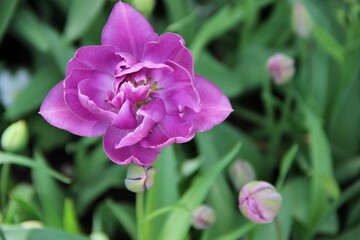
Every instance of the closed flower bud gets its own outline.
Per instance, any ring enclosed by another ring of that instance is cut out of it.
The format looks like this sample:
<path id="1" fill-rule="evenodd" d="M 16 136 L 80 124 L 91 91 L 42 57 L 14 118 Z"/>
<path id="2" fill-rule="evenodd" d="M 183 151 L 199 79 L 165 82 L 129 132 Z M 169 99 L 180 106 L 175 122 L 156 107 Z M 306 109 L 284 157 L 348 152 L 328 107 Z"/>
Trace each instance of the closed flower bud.
<path id="1" fill-rule="evenodd" d="M 90 240 L 109 240 L 108 236 L 101 232 L 93 232 L 90 236 Z"/>
<path id="2" fill-rule="evenodd" d="M 43 228 L 44 227 L 43 223 L 36 220 L 29 220 L 31 221 L 26 221 L 21 223 L 22 228 L 27 229 L 39 228 Z"/>
<path id="3" fill-rule="evenodd" d="M 216 215 L 213 209 L 210 207 L 206 205 L 201 205 L 193 211 L 192 216 L 192 224 L 194 228 L 201 230 L 206 229 L 215 223 L 216 219 Z"/>
<path id="4" fill-rule="evenodd" d="M 302 3 L 298 2 L 294 4 L 292 16 L 293 20 L 293 26 L 295 31 L 300 37 L 307 38 L 311 35 L 312 30 L 313 26 L 311 17 L 307 10 Z"/>
<path id="5" fill-rule="evenodd" d="M 131 3 L 135 8 L 136 9 L 141 13 L 146 16 L 149 16 L 152 12 L 154 8 L 155 4 L 155 0 L 132 0 Z"/>
<path id="6" fill-rule="evenodd" d="M 262 181 L 253 181 L 246 184 L 242 189 L 239 196 L 239 208 L 243 215 L 244 215 L 250 220 L 256 223 L 268 223 L 272 222 L 278 213 L 280 209 L 282 198 L 281 196 L 272 185 L 266 182 Z"/>
<path id="7" fill-rule="evenodd" d="M 230 178 L 233 184 L 238 191 L 247 183 L 251 181 L 255 180 L 256 176 L 254 169 L 250 163 L 246 161 L 241 160 L 237 160 L 230 166 L 229 171 Z"/>
<path id="8" fill-rule="evenodd" d="M 6 151 L 13 152 L 21 151 L 26 145 L 28 140 L 28 131 L 27 126 L 25 121 L 21 120 L 19 121 L 14 123 L 9 126 L 3 133 L 1 139 L 1 144 L 2 148 Z"/>
<path id="9" fill-rule="evenodd" d="M 268 71 L 276 84 L 280 85 L 285 83 L 289 81 L 293 76 L 295 72 L 294 61 L 292 58 L 284 54 L 279 53 L 270 57 L 267 62 L 267 67 Z"/>
<path id="10" fill-rule="evenodd" d="M 136 193 L 145 191 L 145 189 L 149 189 L 152 187 L 155 174 L 156 171 L 154 167 L 150 166 L 143 166 L 132 163 L 129 166 L 126 179 L 125 180 L 125 185 L 127 189 L 131 191 Z"/>

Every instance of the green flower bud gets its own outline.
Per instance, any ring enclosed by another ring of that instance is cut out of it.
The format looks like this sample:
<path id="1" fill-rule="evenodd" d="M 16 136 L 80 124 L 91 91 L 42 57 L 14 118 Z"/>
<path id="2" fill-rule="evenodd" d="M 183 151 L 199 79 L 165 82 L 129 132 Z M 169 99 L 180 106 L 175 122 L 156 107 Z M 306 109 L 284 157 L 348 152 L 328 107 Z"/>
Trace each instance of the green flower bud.
<path id="1" fill-rule="evenodd" d="M 109 240 L 109 237 L 105 234 L 101 232 L 94 232 L 89 236 L 90 238 L 90 240 Z"/>
<path id="2" fill-rule="evenodd" d="M 131 0 L 131 5 L 135 8 L 141 13 L 146 16 L 149 16 L 152 12 L 155 6 L 155 0 Z"/>
<path id="3" fill-rule="evenodd" d="M 7 127 L 3 133 L 1 139 L 1 144 L 2 148 L 6 151 L 13 152 L 17 152 L 22 150 L 26 146 L 28 139 L 28 131 L 27 126 L 25 121 L 21 120 L 19 121 L 14 123 Z"/>
<path id="4" fill-rule="evenodd" d="M 246 161 L 242 160 L 237 160 L 230 166 L 229 171 L 230 178 L 237 191 L 240 191 L 243 186 L 247 183 L 256 179 L 256 175 L 254 169 L 250 163 Z"/>
<path id="5" fill-rule="evenodd" d="M 197 229 L 202 230 L 206 229 L 215 223 L 216 219 L 216 215 L 214 210 L 210 207 L 206 205 L 201 205 L 193 211 L 192 216 L 192 223 L 193 227 Z"/>
<path id="6" fill-rule="evenodd" d="M 125 180 L 125 185 L 127 189 L 131 191 L 136 193 L 145 191 L 145 189 L 149 189 L 152 187 L 156 171 L 154 167 L 150 166 L 141 166 L 133 163 L 129 165 L 129 166 L 126 179 Z"/>

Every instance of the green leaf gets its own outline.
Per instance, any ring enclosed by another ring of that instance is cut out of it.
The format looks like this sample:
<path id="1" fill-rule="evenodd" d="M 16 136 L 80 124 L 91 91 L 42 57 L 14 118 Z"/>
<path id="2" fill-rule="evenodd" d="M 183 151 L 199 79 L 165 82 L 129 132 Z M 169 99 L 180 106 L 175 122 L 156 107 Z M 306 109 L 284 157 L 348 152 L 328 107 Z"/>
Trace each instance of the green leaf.
<path id="1" fill-rule="evenodd" d="M 65 39 L 69 41 L 73 41 L 77 39 L 82 36 L 99 14 L 101 12 L 106 1 L 104 0 L 72 0 L 65 27 L 64 32 Z"/>
<path id="2" fill-rule="evenodd" d="M 98 173 L 86 179 L 82 179 L 82 181 L 78 183 L 73 187 L 73 191 L 76 193 L 77 211 L 81 214 L 85 212 L 88 207 L 97 197 L 113 187 L 118 187 L 123 185 L 123 179 L 125 179 L 126 173 L 126 168 L 115 165 L 109 167 L 104 169 L 99 169 Z"/>
<path id="3" fill-rule="evenodd" d="M 30 234 L 31 229 L 25 229 L 20 226 L 10 225 L 1 225 L 0 228 L 6 238 L 0 240 L 28 240 L 29 232 Z"/>
<path id="4" fill-rule="evenodd" d="M 24 39 L 33 47 L 42 52 L 48 52 L 50 45 L 46 36 L 44 32 L 44 24 L 40 22 L 36 15 L 28 8 L 23 8 L 18 11 L 14 20 L 13 27 L 15 33 Z"/>
<path id="5" fill-rule="evenodd" d="M 49 91 L 61 78 L 61 76 L 57 70 L 53 65 L 49 64 L 46 66 L 38 69 L 34 74 L 31 79 L 30 83 L 18 96 L 13 103 L 11 107 L 7 109 L 5 113 L 5 117 L 10 120 L 14 120 L 19 118 L 32 111 L 39 109 L 41 103 Z"/>
<path id="6" fill-rule="evenodd" d="M 156 172 L 153 186 L 147 193 L 146 212 L 146 216 L 152 213 L 158 209 L 174 204 L 178 201 L 179 197 L 178 187 L 179 183 L 178 160 L 173 146 L 171 145 L 162 150 L 162 153 L 158 157 L 155 163 Z M 146 235 L 150 239 L 157 239 L 159 232 L 157 229 L 161 228 L 166 220 L 166 216 L 162 216 L 147 222 L 144 225 Z"/>
<path id="7" fill-rule="evenodd" d="M 212 207 L 217 214 L 217 219 L 222 219 L 222 221 L 216 221 L 212 227 L 207 230 L 209 235 L 215 237 L 220 234 L 227 232 L 233 228 L 238 210 L 236 206 L 235 199 L 229 185 L 226 180 L 225 174 L 221 173 L 216 179 L 216 180 L 212 185 L 207 197 L 206 204 Z M 219 153 L 219 146 L 215 142 L 219 135 L 216 134 L 215 131 L 210 131 L 205 133 L 197 134 L 195 138 L 198 150 L 200 155 L 198 156 L 203 159 L 202 173 L 207 171 L 218 162 L 221 157 Z M 229 207 L 224 209 L 224 205 Z"/>
<path id="8" fill-rule="evenodd" d="M 0 43 L 7 29 L 9 23 L 11 19 L 14 14 L 19 1 L 17 0 L 13 0 L 9 1 L 1 1 L 0 4 Z"/>
<path id="9" fill-rule="evenodd" d="M 196 72 L 201 75 L 207 78 L 220 88 L 224 94 L 231 98 L 238 96 L 242 92 L 243 88 L 243 83 L 239 77 L 229 68 L 225 65 L 218 61 L 212 56 L 207 52 L 203 52 L 199 57 L 199 58 L 195 65 Z"/>
<path id="10" fill-rule="evenodd" d="M 298 145 L 293 145 L 287 152 L 284 156 L 280 167 L 280 174 L 276 184 L 276 188 L 279 190 L 282 189 L 286 176 L 295 158 L 299 148 Z"/>
<path id="11" fill-rule="evenodd" d="M 182 205 L 189 210 L 187 211 L 180 209 L 174 210 L 168 218 L 163 227 L 159 239 L 164 240 L 172 239 L 173 240 L 183 240 L 185 237 L 191 224 L 191 213 L 189 212 L 202 203 L 205 199 L 212 185 L 217 177 L 226 166 L 235 158 L 238 153 L 240 149 L 240 144 L 237 144 L 230 152 L 215 165 L 207 172 L 199 177 L 196 181 L 191 184 L 189 188 L 182 197 L 179 201 L 179 205 Z"/>
<path id="12" fill-rule="evenodd" d="M 22 166 L 28 167 L 34 170 L 41 171 L 42 173 L 46 173 L 48 175 L 65 183 L 70 183 L 70 179 L 58 173 L 46 166 L 40 164 L 32 159 L 12 154 L 0 152 L 0 164 L 10 163 L 12 164 L 16 164 Z"/>
<path id="13" fill-rule="evenodd" d="M 81 232 L 76 214 L 74 203 L 72 199 L 68 198 L 65 199 L 64 207 L 63 222 L 64 229 L 66 232 L 73 233 L 77 233 L 75 234 L 81 233 Z"/>
<path id="14" fill-rule="evenodd" d="M 32 172 L 32 180 L 41 204 L 45 224 L 52 227 L 61 228 L 62 226 L 62 216 L 63 210 L 64 196 L 59 187 L 49 176 L 39 169 L 35 169 Z M 37 152 L 35 160 L 37 164 L 41 167 L 45 168 L 48 166 L 42 156 Z"/>
<path id="15" fill-rule="evenodd" d="M 340 191 L 335 179 L 334 180 L 332 165 L 332 158 L 329 143 L 321 123 L 320 119 L 314 114 L 312 110 L 308 108 L 304 103 L 302 108 L 306 117 L 306 125 L 308 129 L 310 136 L 310 157 L 312 165 L 312 173 L 313 175 L 311 188 L 312 190 L 310 201 L 310 211 L 309 226 L 315 226 L 321 218 L 325 212 L 328 206 L 328 196 L 334 197 L 334 192 L 338 193 Z M 320 179 L 327 179 L 326 182 L 332 181 L 331 189 L 324 189 L 324 182 Z"/>
<path id="16" fill-rule="evenodd" d="M 53 229 L 34 229 L 30 231 L 29 236 L 26 240 L 51 240 L 87 240 L 89 239 L 81 236 L 71 234 L 61 231 Z"/>
<path id="17" fill-rule="evenodd" d="M 126 204 L 122 203 L 116 203 L 110 200 L 106 201 L 106 203 L 107 207 L 109 207 L 111 211 L 130 236 L 133 238 L 131 239 L 136 239 L 136 224 L 135 213 L 134 208 Z"/>
<path id="18" fill-rule="evenodd" d="M 343 64 L 344 60 L 344 51 L 340 44 L 337 41 L 333 36 L 321 27 L 317 25 L 314 30 L 314 37 L 317 42 L 319 45 L 321 47 L 332 57 L 340 64 Z"/>
<path id="19" fill-rule="evenodd" d="M 243 10 L 239 5 L 235 9 L 228 5 L 226 5 L 219 10 L 203 24 L 201 28 L 196 35 L 194 40 L 190 47 L 191 50 L 196 63 L 204 47 L 212 40 L 222 35 L 234 27 L 239 24 L 243 17 Z"/>
<path id="20" fill-rule="evenodd" d="M 219 237 L 218 240 L 236 240 L 241 238 L 245 236 L 246 234 L 257 226 L 255 223 L 249 222 L 237 228 L 231 232 Z"/>

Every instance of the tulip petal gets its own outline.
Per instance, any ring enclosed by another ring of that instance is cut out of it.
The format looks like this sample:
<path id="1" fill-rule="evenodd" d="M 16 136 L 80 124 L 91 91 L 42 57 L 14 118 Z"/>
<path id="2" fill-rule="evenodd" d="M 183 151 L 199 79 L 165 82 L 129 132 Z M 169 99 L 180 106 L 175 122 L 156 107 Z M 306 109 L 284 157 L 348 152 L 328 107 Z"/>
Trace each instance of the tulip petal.
<path id="1" fill-rule="evenodd" d="M 103 45 L 108 45 L 117 47 L 121 52 L 131 53 L 136 59 L 140 60 L 146 43 L 150 41 L 155 41 L 158 37 L 149 23 L 141 14 L 128 4 L 124 3 L 120 1 L 114 7 L 109 17 L 107 22 L 103 28 L 101 41 Z"/>
<path id="2" fill-rule="evenodd" d="M 147 60 L 151 61 L 155 63 L 164 63 L 168 60 L 175 62 L 186 69 L 192 77 L 194 74 L 193 59 L 191 53 L 188 48 L 185 47 L 185 42 L 181 36 L 177 34 L 173 33 L 165 33 L 158 38 L 160 39 L 156 42 L 150 42 L 146 44 L 142 60 Z"/>
<path id="3" fill-rule="evenodd" d="M 147 147 L 151 147 L 160 148 L 168 146 L 174 143 L 181 143 L 189 141 L 194 137 L 194 133 L 190 131 L 192 126 L 191 122 L 182 122 L 181 118 L 177 115 L 171 115 L 167 114 L 162 120 L 162 121 L 156 124 L 149 135 L 141 141 L 142 146 Z"/>
<path id="4" fill-rule="evenodd" d="M 119 112 L 117 116 L 112 123 L 112 125 L 118 128 L 123 129 L 132 129 L 136 127 L 137 125 L 137 121 L 135 117 L 135 108 L 132 103 L 128 100 L 127 99 L 121 107 Z"/>
<path id="5" fill-rule="evenodd" d="M 66 69 L 66 77 L 70 74 L 73 69 L 96 69 L 112 76 L 114 75 L 117 64 L 121 61 L 121 57 L 116 52 L 116 48 L 111 46 L 86 46 L 79 48 L 76 52 L 74 56 L 69 62 Z"/>
<path id="6" fill-rule="evenodd" d="M 102 87 L 106 89 L 107 87 L 110 92 L 112 90 L 112 86 L 113 78 L 97 70 L 74 69 L 69 76 L 65 79 L 64 84 L 64 93 L 65 91 L 64 99 L 68 107 L 81 118 L 86 119 L 92 121 L 96 121 L 102 119 L 102 116 L 97 115 L 93 113 L 88 109 L 84 107 L 79 98 L 79 84 L 84 80 L 97 82 L 95 83 Z M 107 101 L 107 95 L 103 89 L 103 101 Z M 95 98 L 99 98 L 97 97 L 93 96 Z M 94 95 L 95 93 L 91 94 Z"/>
<path id="7" fill-rule="evenodd" d="M 121 165 L 125 165 L 130 164 L 133 160 L 136 164 L 143 165 L 150 165 L 155 160 L 157 156 L 160 152 L 160 149 L 156 148 L 146 148 L 142 147 L 139 143 L 129 146 L 121 148 L 117 148 L 115 147 L 121 140 L 125 135 L 128 131 L 121 130 L 115 127 L 110 126 L 106 132 L 104 136 L 103 143 L 104 149 L 108 157 L 114 162 Z"/>
<path id="8" fill-rule="evenodd" d="M 144 117 L 141 123 L 134 131 L 130 132 L 125 136 L 121 140 L 116 146 L 116 148 L 120 148 L 132 145 L 137 143 L 147 136 L 151 130 L 155 125 L 158 122 L 164 117 L 165 113 L 165 106 L 161 99 L 155 99 L 139 109 L 137 114 Z"/>
<path id="9" fill-rule="evenodd" d="M 43 102 L 40 109 L 40 113 L 44 118 L 48 122 L 52 125 L 61 129 L 66 130 L 76 135 L 88 137 L 96 137 L 101 135 L 105 132 L 108 125 L 105 121 L 91 121 L 85 120 L 74 114 L 68 107 L 65 103 L 64 98 L 64 92 L 63 81 L 55 86 L 49 93 Z"/>
<path id="10" fill-rule="evenodd" d="M 200 112 L 196 112 L 189 108 L 184 108 L 184 115 L 183 120 L 189 121 L 193 123 L 193 131 L 206 131 L 225 120 L 233 110 L 229 100 L 215 85 L 205 78 L 195 74 L 194 86 L 199 94 L 202 108 Z"/>
<path id="11" fill-rule="evenodd" d="M 153 80 L 158 82 L 158 88 L 162 89 L 159 94 L 165 101 L 167 112 L 170 113 L 179 112 L 179 106 L 185 106 L 192 109 L 196 112 L 200 111 L 200 98 L 194 87 L 193 83 L 193 79 L 189 73 L 183 67 L 176 63 L 171 61 L 166 61 L 166 65 L 172 68 L 174 72 L 164 75 L 157 76 L 157 70 L 154 70 L 151 74 Z"/>

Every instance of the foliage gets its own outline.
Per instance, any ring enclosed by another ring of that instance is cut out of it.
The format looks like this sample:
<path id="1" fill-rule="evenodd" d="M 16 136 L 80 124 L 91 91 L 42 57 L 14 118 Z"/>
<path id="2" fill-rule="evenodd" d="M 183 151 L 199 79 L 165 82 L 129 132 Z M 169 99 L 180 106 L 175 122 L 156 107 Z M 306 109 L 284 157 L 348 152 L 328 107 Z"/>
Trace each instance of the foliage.
<path id="1" fill-rule="evenodd" d="M 181 33 L 194 56 L 196 72 L 214 82 L 231 100 L 234 111 L 226 122 L 206 133 L 199 133 L 192 142 L 165 148 L 155 162 L 156 172 L 154 186 L 143 195 L 143 205 L 136 203 L 134 195 L 125 189 L 126 166 L 114 165 L 104 154 L 100 139 L 88 139 L 75 137 L 46 123 L 38 114 L 39 106 L 50 89 L 64 77 L 66 64 L 79 46 L 99 44 L 102 28 L 115 1 L 56 0 L 24 1 L 0 1 L 0 72 L 6 69 L 13 72 L 20 68 L 27 68 L 31 75 L 30 83 L 17 95 L 10 107 L 0 107 L 0 129 L 2 133 L 11 123 L 23 119 L 27 122 L 31 140 L 23 151 L 15 153 L 0 151 L 0 239 L 9 240 L 56 239 L 95 239 L 101 233 L 111 239 L 138 239 L 139 227 L 144 239 L 201 239 L 206 240 L 219 239 L 234 240 L 246 235 L 248 239 L 323 239 L 354 239 L 360 232 L 360 130 L 360 3 L 355 0 L 330 0 L 326 1 L 294 0 L 283 1 L 269 0 L 158 0 L 153 11 L 147 17 L 159 34 L 168 31 Z M 258 179 L 273 183 L 282 195 L 283 201 L 278 218 L 272 223 L 264 225 L 249 223 L 238 211 L 238 192 L 231 184 L 227 167 L 237 158 L 245 159 L 254 166 Z M 296 71 L 292 80 L 283 85 L 273 84 L 266 69 L 267 58 L 277 53 L 285 53 L 295 60 Z M 191 229 L 191 211 L 203 203 L 213 207 L 217 215 L 217 223 L 204 231 Z M 313 24 L 311 34 L 307 39 L 297 35 L 292 23 L 292 8 L 299 1 L 307 8 Z"/>

